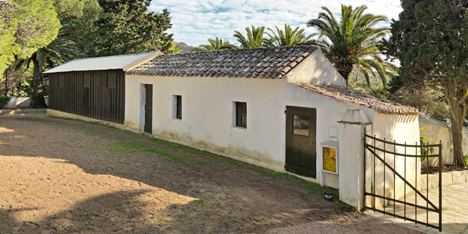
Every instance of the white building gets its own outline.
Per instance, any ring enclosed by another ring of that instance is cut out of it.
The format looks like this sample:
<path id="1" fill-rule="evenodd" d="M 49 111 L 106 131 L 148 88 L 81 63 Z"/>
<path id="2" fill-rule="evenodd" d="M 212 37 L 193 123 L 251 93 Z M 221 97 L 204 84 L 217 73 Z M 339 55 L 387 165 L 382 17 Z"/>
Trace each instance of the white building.
<path id="1" fill-rule="evenodd" d="M 344 79 L 318 49 L 306 46 L 265 48 L 229 50 L 171 55 L 159 55 L 127 71 L 125 77 L 125 114 L 124 127 L 131 131 L 150 134 L 155 137 L 189 146 L 278 171 L 287 171 L 304 177 L 314 182 L 339 189 L 341 200 L 362 209 L 364 170 L 363 166 L 364 150 L 363 142 L 364 126 L 368 134 L 398 142 L 419 142 L 418 111 L 413 108 L 386 101 L 358 92 L 346 89 Z"/>

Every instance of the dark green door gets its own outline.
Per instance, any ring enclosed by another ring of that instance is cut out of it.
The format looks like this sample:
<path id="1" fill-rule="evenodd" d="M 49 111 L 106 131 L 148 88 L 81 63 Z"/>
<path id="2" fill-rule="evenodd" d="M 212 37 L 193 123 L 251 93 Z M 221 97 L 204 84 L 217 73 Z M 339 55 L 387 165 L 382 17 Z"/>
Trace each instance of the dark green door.
<path id="1" fill-rule="evenodd" d="M 286 106 L 286 163 L 285 167 L 286 171 L 305 176 L 316 178 L 316 109 Z"/>
<path id="2" fill-rule="evenodd" d="M 145 85 L 145 92 L 146 96 L 145 101 L 145 115 L 144 132 L 152 134 L 152 103 L 153 97 L 152 99 L 153 90 L 153 86 L 151 85 Z"/>

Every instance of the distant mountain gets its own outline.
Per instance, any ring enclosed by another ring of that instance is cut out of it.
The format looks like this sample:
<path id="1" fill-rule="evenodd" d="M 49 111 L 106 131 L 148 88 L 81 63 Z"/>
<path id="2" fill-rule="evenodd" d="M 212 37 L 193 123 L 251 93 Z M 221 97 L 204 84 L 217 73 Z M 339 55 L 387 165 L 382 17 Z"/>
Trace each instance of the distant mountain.
<path id="1" fill-rule="evenodd" d="M 184 48 L 181 53 L 190 53 L 193 47 L 194 48 L 196 47 L 194 46 L 190 46 L 183 42 L 176 42 L 176 48 L 180 47 L 184 47 Z"/>

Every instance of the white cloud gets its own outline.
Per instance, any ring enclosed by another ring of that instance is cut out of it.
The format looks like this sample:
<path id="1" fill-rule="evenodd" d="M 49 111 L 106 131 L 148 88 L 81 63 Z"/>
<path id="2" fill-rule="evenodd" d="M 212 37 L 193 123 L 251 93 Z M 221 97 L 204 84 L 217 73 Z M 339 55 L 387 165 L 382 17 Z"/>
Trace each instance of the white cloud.
<path id="1" fill-rule="evenodd" d="M 160 11 L 166 7 L 171 14 L 173 27 L 168 31 L 174 34 L 173 38 L 177 41 L 196 46 L 200 44 L 206 44 L 208 38 L 213 38 L 217 37 L 229 39 L 232 43 L 236 42 L 232 36 L 235 31 L 245 32 L 245 27 L 250 27 L 250 25 L 272 27 L 276 26 L 281 27 L 286 23 L 294 27 L 298 26 L 305 29 L 307 33 L 312 33 L 316 30 L 306 27 L 307 21 L 318 16 L 318 13 L 322 11 L 322 6 L 328 7 L 332 12 L 338 16 L 341 10 L 340 5 L 341 3 L 355 7 L 364 4 L 368 6 L 368 13 L 383 15 L 387 16 L 389 19 L 398 17 L 399 12 L 401 12 L 400 1 L 392 0 L 347 0 L 346 2 L 335 0 L 318 0 L 314 1 L 306 0 L 194 0 L 189 1 L 185 0 L 173 0 L 169 1 L 153 1 L 150 10 L 156 11 Z"/>

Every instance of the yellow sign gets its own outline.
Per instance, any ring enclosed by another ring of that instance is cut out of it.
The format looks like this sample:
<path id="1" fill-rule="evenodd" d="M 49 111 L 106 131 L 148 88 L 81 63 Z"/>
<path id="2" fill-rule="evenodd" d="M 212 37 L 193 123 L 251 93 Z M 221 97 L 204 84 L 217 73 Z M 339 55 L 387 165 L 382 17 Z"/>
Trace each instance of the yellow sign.
<path id="1" fill-rule="evenodd" d="M 336 169 L 336 148 L 328 147 L 324 147 L 326 146 L 322 147 L 323 151 L 323 170 L 324 170 L 332 172 L 337 172 Z"/>

